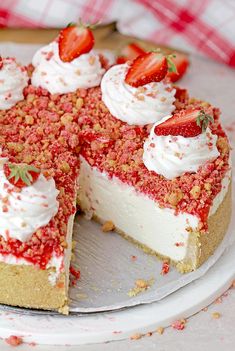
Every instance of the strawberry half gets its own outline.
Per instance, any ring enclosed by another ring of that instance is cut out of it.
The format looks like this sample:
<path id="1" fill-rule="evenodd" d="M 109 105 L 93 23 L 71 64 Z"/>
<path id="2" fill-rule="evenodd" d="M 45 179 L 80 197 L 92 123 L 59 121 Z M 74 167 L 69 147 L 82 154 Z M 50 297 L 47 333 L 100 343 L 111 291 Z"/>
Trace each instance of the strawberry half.
<path id="1" fill-rule="evenodd" d="M 116 60 L 116 64 L 123 64 L 127 62 L 128 61 L 126 57 L 124 56 L 118 56 Z"/>
<path id="2" fill-rule="evenodd" d="M 126 75 L 125 80 L 126 83 L 134 87 L 142 86 L 151 82 L 158 82 L 162 80 L 167 75 L 168 65 L 167 58 L 161 54 L 157 52 L 149 52 L 144 54 L 137 57 L 132 63 Z"/>
<path id="3" fill-rule="evenodd" d="M 121 56 L 118 56 L 116 62 L 118 64 L 122 64 L 128 62 L 126 61 L 131 61 L 138 57 L 140 55 L 146 54 L 145 53 L 145 52 L 138 44 L 133 42 L 134 43 L 130 43 L 122 49 L 121 54 Z"/>
<path id="4" fill-rule="evenodd" d="M 167 77 L 172 81 L 170 82 L 175 82 L 182 78 L 182 77 L 186 72 L 189 65 L 188 55 L 187 57 L 185 54 L 179 53 L 173 53 L 172 57 L 171 55 L 171 60 L 174 64 L 176 68 L 177 72 L 169 72 L 168 70 Z"/>
<path id="5" fill-rule="evenodd" d="M 106 70 L 108 70 L 109 66 L 110 67 L 108 59 L 102 54 L 100 53 L 98 54 L 100 63 L 103 69 L 104 68 Z"/>
<path id="6" fill-rule="evenodd" d="M 125 47 L 124 47 L 122 51 L 122 55 L 126 57 L 128 61 L 129 60 L 132 60 L 139 56 L 140 55 L 142 55 L 146 53 L 137 43 L 133 42 L 134 43 L 130 43 Z"/>
<path id="7" fill-rule="evenodd" d="M 213 122 L 213 117 L 207 114 L 203 110 L 197 109 L 189 109 L 181 112 L 177 114 L 160 124 L 155 127 L 154 131 L 156 135 L 161 136 L 168 136 L 166 135 L 189 137 L 194 137 L 200 134 L 205 131 L 210 122 Z"/>
<path id="8" fill-rule="evenodd" d="M 13 185 L 17 187 L 21 188 L 32 185 L 38 178 L 40 174 L 40 170 L 35 167 L 31 165 L 23 164 L 5 163 L 4 166 L 4 173 L 9 182 Z"/>
<path id="9" fill-rule="evenodd" d="M 3 65 L 3 59 L 0 55 L 0 69 L 2 69 Z"/>
<path id="10" fill-rule="evenodd" d="M 67 27 L 61 30 L 58 38 L 59 52 L 60 59 L 64 62 L 70 62 L 81 55 L 89 52 L 93 48 L 94 44 L 94 37 L 91 29 L 81 24 L 80 25 L 72 24 Z"/>

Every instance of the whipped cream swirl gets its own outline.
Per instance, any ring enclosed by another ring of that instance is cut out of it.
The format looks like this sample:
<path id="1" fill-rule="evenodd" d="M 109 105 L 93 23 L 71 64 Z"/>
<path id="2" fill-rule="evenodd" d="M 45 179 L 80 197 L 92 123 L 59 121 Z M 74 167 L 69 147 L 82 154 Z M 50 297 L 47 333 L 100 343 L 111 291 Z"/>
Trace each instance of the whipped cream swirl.
<path id="1" fill-rule="evenodd" d="M 75 59 L 70 62 L 64 62 L 60 59 L 58 49 L 58 43 L 54 41 L 48 45 L 39 49 L 35 54 L 33 58 L 32 63 L 35 68 L 32 77 L 32 84 L 37 87 L 39 86 L 48 90 L 52 94 L 58 93 L 60 94 L 72 92 L 76 91 L 79 88 L 85 88 L 85 89 L 98 86 L 104 73 L 104 71 L 99 60 L 99 56 L 92 51 L 86 54 L 84 54 Z"/>
<path id="2" fill-rule="evenodd" d="M 22 66 L 16 62 L 14 58 L 2 58 L 0 72 L 0 110 L 5 110 L 10 108 L 15 105 L 19 101 L 20 101 L 24 98 L 23 93 L 24 88 L 27 86 L 29 78 L 26 71 L 25 67 Z"/>
<path id="3" fill-rule="evenodd" d="M 106 72 L 101 82 L 102 99 L 112 115 L 118 119 L 131 125 L 144 125 L 157 122 L 172 112 L 175 108 L 174 104 L 175 98 L 175 90 L 168 84 L 163 81 L 159 82 L 153 82 L 137 88 L 131 86 L 125 83 L 125 76 L 129 67 L 127 63 L 120 65 L 115 65 Z"/>
<path id="4" fill-rule="evenodd" d="M 164 176 L 165 178 L 170 179 L 180 176 L 186 172 L 190 172 L 193 173 L 198 171 L 199 167 L 210 161 L 216 159 L 219 155 L 219 153 L 216 145 L 217 139 L 217 135 L 212 134 L 208 127 L 205 132 L 195 137 L 186 138 L 182 136 L 157 136 L 154 131 L 155 127 L 161 123 L 156 123 L 151 130 L 149 138 L 145 141 L 144 146 L 143 161 L 148 170 Z"/>
<path id="5" fill-rule="evenodd" d="M 37 181 L 30 186 L 23 187 L 20 192 L 17 192 L 14 186 L 8 182 L 2 167 L 0 170 L 0 233 L 4 238 L 6 240 L 10 238 L 14 238 L 24 242 L 28 241 L 36 230 L 48 224 L 58 211 L 59 204 L 56 198 L 57 198 L 59 191 L 56 189 L 54 180 L 52 178 L 48 180 L 41 173 Z"/>

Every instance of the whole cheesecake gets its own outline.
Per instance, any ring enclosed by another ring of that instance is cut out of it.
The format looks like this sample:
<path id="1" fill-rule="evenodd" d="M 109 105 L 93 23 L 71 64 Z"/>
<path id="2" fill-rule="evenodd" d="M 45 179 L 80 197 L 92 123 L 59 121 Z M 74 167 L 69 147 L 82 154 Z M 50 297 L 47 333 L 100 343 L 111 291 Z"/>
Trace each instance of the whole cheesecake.
<path id="1" fill-rule="evenodd" d="M 68 314 L 68 290 L 74 216 L 78 209 L 101 223 L 110 222 L 117 232 L 140 246 L 146 251 L 172 263 L 182 273 L 194 271 L 213 254 L 225 235 L 231 217 L 231 174 L 230 149 L 227 137 L 219 122 L 220 111 L 208 103 L 189 97 L 188 92 L 173 85 L 167 72 L 172 65 L 170 58 L 157 52 L 143 53 L 132 61 L 116 65 L 92 49 L 94 42 L 92 33 L 89 28 L 72 25 L 62 30 L 57 40 L 42 48 L 35 55 L 31 64 L 27 69 L 19 65 L 14 59 L 4 58 L 0 59 L 0 139 L 2 152 L 0 162 L 0 303 L 18 306 L 54 310 Z"/>

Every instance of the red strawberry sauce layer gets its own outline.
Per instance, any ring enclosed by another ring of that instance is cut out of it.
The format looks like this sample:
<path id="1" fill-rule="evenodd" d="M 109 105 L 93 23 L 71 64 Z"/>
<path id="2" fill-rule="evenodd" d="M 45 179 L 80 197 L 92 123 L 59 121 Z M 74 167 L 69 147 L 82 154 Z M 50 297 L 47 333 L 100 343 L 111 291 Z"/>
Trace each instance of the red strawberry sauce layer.
<path id="1" fill-rule="evenodd" d="M 54 251 L 58 256 L 62 254 L 67 245 L 66 241 L 67 225 L 70 215 L 75 212 L 74 201 L 75 203 L 75 184 L 79 168 L 79 164 L 77 154 L 79 151 L 79 125 L 72 120 L 77 119 L 78 107 L 77 98 L 77 94 L 69 94 L 62 96 L 56 95 L 50 96 L 47 91 L 29 86 L 25 91 L 25 101 L 20 102 L 14 107 L 7 111 L 0 111 L 0 144 L 3 149 L 3 155 L 9 157 L 11 162 L 23 162 L 34 165 L 42 170 L 43 174 L 47 177 L 53 176 L 57 187 L 60 192 L 58 197 L 59 205 L 59 209 L 57 215 L 52 219 L 48 225 L 38 230 L 28 242 L 22 243 L 15 239 L 10 239 L 6 241 L 0 236 L 0 254 L 12 254 L 19 258 L 24 258 L 44 270 Z"/>
<path id="2" fill-rule="evenodd" d="M 204 108 L 206 112 L 213 115 L 215 121 L 211 131 L 219 136 L 217 146 L 221 155 L 213 162 L 211 162 L 200 168 L 198 172 L 194 174 L 185 174 L 173 180 L 168 180 L 154 172 L 148 171 L 144 164 L 142 159 L 143 151 L 143 143 L 148 136 L 152 125 L 142 127 L 136 126 L 130 126 L 113 117 L 109 112 L 101 100 L 101 93 L 100 88 L 91 88 L 84 100 L 84 105 L 80 112 L 78 121 L 81 129 L 90 130 L 90 139 L 83 143 L 81 153 L 91 166 L 96 166 L 100 171 L 104 171 L 111 177 L 115 176 L 128 185 L 134 186 L 137 191 L 147 195 L 161 206 L 175 209 L 176 213 L 181 212 L 186 212 L 198 216 L 203 224 L 206 226 L 206 222 L 211 205 L 214 198 L 221 190 L 221 180 L 225 175 L 229 168 L 228 160 L 229 154 L 229 148 L 226 135 L 222 129 L 219 120 L 219 110 L 209 105 L 208 103 L 189 98 L 185 90 L 177 89 L 176 112 L 183 109 L 200 107 Z"/>

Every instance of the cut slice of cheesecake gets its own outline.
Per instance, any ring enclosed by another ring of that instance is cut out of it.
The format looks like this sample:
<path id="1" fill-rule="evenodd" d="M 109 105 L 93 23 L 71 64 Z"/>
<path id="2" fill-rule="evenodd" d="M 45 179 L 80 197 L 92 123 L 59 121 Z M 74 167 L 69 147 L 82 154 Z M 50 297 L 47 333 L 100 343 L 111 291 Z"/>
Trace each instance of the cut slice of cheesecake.
<path id="1" fill-rule="evenodd" d="M 156 255 L 162 259 L 169 259 L 177 268 L 182 273 L 194 270 L 198 267 L 211 256 L 222 240 L 227 230 L 231 215 L 231 174 L 229 170 L 223 179 L 221 191 L 215 197 L 212 204 L 207 221 L 207 232 L 200 230 L 200 221 L 197 216 L 183 212 L 176 214 L 175 209 L 159 206 L 157 202 L 150 198 L 146 195 L 136 190 L 134 186 L 129 185 L 123 182 L 116 176 L 111 177 L 103 171 L 100 171 L 97 167 L 93 167 L 82 157 L 79 179 L 79 191 L 78 195 L 80 207 L 88 216 L 93 218 L 101 223 L 111 220 L 115 226 L 115 230 L 126 238 L 136 243 L 147 252 Z"/>
<path id="2" fill-rule="evenodd" d="M 58 96 L 52 100 L 49 93 L 42 89 L 30 86 L 25 89 L 25 99 L 8 110 L 0 112 L 1 157 L 3 164 L 10 162 L 16 164 L 28 164 L 33 165 L 41 172 L 43 179 L 48 180 L 56 188 L 46 187 L 44 191 L 36 181 L 33 185 L 38 192 L 31 190 L 26 185 L 23 191 L 16 185 L 9 193 L 7 205 L 12 216 L 9 222 L 19 220 L 25 221 L 24 226 L 30 223 L 33 229 L 37 226 L 37 230 L 26 237 L 21 237 L 17 233 L 14 238 L 10 228 L 8 236 L 2 234 L 3 227 L 4 213 L 1 214 L 0 261 L 0 303 L 11 305 L 41 309 L 57 310 L 63 313 L 68 313 L 68 299 L 69 271 L 71 254 L 73 223 L 76 210 L 77 184 L 77 178 L 79 170 L 79 163 L 75 149 L 78 145 L 78 125 L 72 121 L 67 109 L 73 101 L 74 107 L 77 101 L 77 94 L 69 96 Z M 49 210 L 53 211 L 53 216 L 49 222 L 39 227 L 34 224 L 44 218 Z M 56 211 L 52 210 L 57 204 L 51 203 L 52 191 L 56 191 L 58 207 Z M 40 196 L 41 202 L 39 207 L 35 208 L 34 203 Z M 0 183 L 4 188 L 4 178 L 1 172 Z M 28 213 L 23 213 L 22 201 L 27 208 Z M 2 207 L 6 202 L 1 195 L 0 199 Z M 18 203 L 14 202 L 14 196 L 18 197 Z M 44 208 L 41 214 L 40 206 Z M 30 190 L 32 195 L 28 196 Z"/>
<path id="3" fill-rule="evenodd" d="M 67 225 L 67 233 L 66 242 L 70 243 L 70 247 L 66 248 L 66 250 L 58 256 L 54 251 L 45 267 L 41 268 L 27 259 L 17 257 L 12 253 L 0 255 L 0 303 L 15 306 L 37 309 L 56 310 L 64 314 L 68 314 L 69 311 L 68 304 L 69 272 L 71 253 L 71 241 L 73 225 L 73 217 L 72 215 Z"/>
<path id="4" fill-rule="evenodd" d="M 83 119 L 86 118 L 87 132 L 83 127 L 84 143 L 81 152 L 81 166 L 79 180 L 80 186 L 78 196 L 81 209 L 89 215 L 102 223 L 106 221 L 112 221 L 117 231 L 125 237 L 137 243 L 146 250 L 157 255 L 158 257 L 172 261 L 180 272 L 186 272 L 194 270 L 212 255 L 225 235 L 231 216 L 231 169 L 229 161 L 229 146 L 227 138 L 221 127 L 219 119 L 219 111 L 205 102 L 189 98 L 184 90 L 176 89 L 175 114 L 188 109 L 207 109 L 213 115 L 214 121 L 212 128 L 212 133 L 217 136 L 218 157 L 200 168 L 198 172 L 186 173 L 179 177 L 172 179 L 168 179 L 146 168 L 143 162 L 143 144 L 148 139 L 150 125 L 144 126 L 128 125 L 111 115 L 101 99 L 101 92 L 98 87 L 89 91 L 85 104 L 80 113 L 79 122 L 84 126 Z M 93 111 L 89 106 L 96 106 Z"/>

